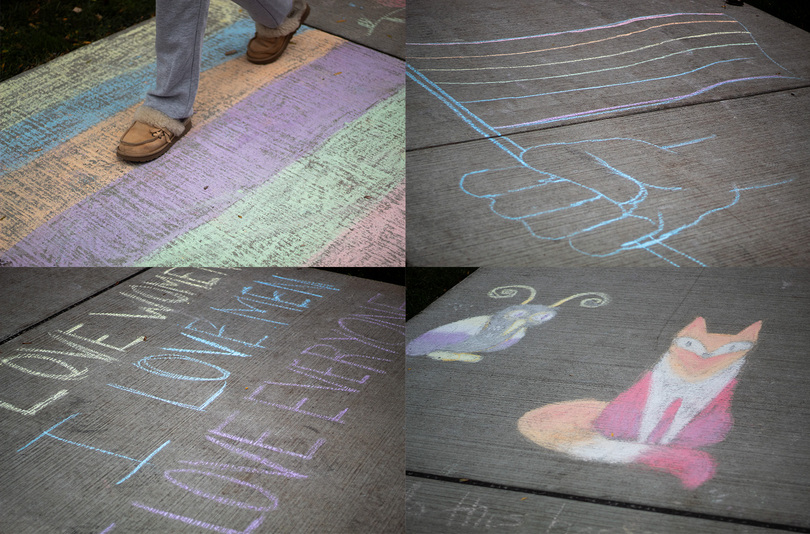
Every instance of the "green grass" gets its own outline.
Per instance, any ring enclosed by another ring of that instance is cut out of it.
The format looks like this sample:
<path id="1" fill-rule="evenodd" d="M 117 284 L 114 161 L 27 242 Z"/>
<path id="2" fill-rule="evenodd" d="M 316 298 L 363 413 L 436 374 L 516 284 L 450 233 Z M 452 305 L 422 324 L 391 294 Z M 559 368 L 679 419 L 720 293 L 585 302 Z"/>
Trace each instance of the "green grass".
<path id="1" fill-rule="evenodd" d="M 0 82 L 36 66 L 154 16 L 154 0 L 73 0 L 69 2 L 48 0 L 18 1 L 3 0 L 0 12 L 0 49 L 2 53 L 0 60 Z M 75 8 L 81 9 L 76 13 Z"/>

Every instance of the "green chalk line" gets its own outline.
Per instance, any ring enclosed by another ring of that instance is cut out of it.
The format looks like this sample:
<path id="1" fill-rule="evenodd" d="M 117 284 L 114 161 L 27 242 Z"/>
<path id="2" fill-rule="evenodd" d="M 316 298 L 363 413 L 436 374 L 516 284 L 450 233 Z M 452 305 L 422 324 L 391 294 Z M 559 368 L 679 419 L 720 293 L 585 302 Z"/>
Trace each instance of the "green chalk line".
<path id="1" fill-rule="evenodd" d="M 405 88 L 396 94 L 378 103 L 365 114 L 329 138 L 317 151 L 285 168 L 270 182 L 249 193 L 220 215 L 207 223 L 190 231 L 137 262 L 138 265 L 181 265 L 254 266 L 258 265 L 299 266 L 371 211 L 378 201 L 405 179 Z"/>
<path id="2" fill-rule="evenodd" d="M 154 38 L 155 32 L 155 20 L 148 21 L 81 48 L 4 82 L 0 86 L 0 129 L 4 130 L 24 119 L 76 96 L 108 80 L 125 73 L 139 69 L 148 64 L 155 62 Z M 239 7 L 230 0 L 211 0 L 206 34 L 207 38 L 248 14 L 239 12 Z M 65 77 L 65 72 L 75 73 Z"/>

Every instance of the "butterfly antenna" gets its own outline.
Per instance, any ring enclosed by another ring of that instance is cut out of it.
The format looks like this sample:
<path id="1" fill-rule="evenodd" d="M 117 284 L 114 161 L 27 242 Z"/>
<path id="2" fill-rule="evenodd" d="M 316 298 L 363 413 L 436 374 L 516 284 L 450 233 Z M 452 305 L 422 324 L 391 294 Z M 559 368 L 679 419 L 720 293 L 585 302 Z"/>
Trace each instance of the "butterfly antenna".
<path id="1" fill-rule="evenodd" d="M 581 293 L 570 296 L 550 305 L 550 307 L 557 307 L 568 301 L 581 297 L 588 297 L 583 299 L 579 302 L 581 307 L 593 308 L 608 304 L 611 299 L 607 294 L 598 292 L 589 292 L 587 293 Z"/>
<path id="2" fill-rule="evenodd" d="M 521 305 L 527 304 L 533 300 L 537 293 L 535 289 L 529 286 L 521 285 L 516 285 L 512 286 L 504 286 L 492 289 L 489 293 L 490 298 L 511 298 L 517 295 L 519 289 L 529 289 L 530 295 L 528 299 L 521 303 Z"/>

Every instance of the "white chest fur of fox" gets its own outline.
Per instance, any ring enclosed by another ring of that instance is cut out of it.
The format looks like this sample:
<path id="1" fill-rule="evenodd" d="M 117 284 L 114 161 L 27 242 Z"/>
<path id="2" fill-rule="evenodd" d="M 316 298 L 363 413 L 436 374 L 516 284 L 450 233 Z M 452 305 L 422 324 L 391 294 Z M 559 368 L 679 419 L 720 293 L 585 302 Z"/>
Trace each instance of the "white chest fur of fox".
<path id="1" fill-rule="evenodd" d="M 714 476 L 717 464 L 710 455 L 698 448 L 722 441 L 732 426 L 730 403 L 737 375 L 744 364 L 745 355 L 755 346 L 761 326 L 760 320 L 734 335 L 707 333 L 705 320 L 699 317 L 676 334 L 669 349 L 651 371 L 647 371 L 636 383 L 609 403 L 592 400 L 577 400 L 547 405 L 524 414 L 517 423 L 520 433 L 539 445 L 585 460 L 613 463 L 635 463 L 678 476 L 685 488 L 696 488 Z"/>

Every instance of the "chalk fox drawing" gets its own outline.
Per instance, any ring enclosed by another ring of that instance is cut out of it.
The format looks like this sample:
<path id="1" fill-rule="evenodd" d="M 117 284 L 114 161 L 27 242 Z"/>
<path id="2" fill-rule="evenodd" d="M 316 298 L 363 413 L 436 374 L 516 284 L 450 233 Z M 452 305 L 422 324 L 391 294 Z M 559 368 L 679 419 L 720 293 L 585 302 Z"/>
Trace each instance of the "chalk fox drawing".
<path id="1" fill-rule="evenodd" d="M 712 456 L 696 448 L 721 442 L 732 427 L 730 404 L 737 374 L 744 363 L 745 356 L 756 344 L 762 321 L 754 323 L 735 335 L 708 333 L 705 320 L 699 317 L 678 333 L 662 359 L 636 383 L 609 403 L 587 399 L 550 404 L 528 412 L 519 419 L 518 429 L 524 436 L 541 446 L 584 460 L 620 464 L 636 463 L 677 476 L 686 488 L 695 489 L 715 475 L 716 463 Z"/>

